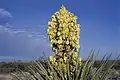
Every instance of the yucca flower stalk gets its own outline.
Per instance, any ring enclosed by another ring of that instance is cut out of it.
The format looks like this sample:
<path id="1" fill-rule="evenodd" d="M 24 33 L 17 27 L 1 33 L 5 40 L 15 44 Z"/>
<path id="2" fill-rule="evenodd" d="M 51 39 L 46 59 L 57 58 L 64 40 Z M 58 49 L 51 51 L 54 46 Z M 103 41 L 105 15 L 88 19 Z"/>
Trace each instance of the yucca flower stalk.
<path id="1" fill-rule="evenodd" d="M 81 25 L 77 24 L 77 16 L 76 16 L 68 11 L 64 6 L 62 6 L 59 11 L 58 11 L 53 15 L 52 16 L 51 22 L 50 20 L 48 23 L 48 36 L 51 43 L 51 45 L 52 49 L 55 54 L 55 56 L 50 56 L 50 60 L 51 62 L 55 67 L 57 69 L 61 68 L 63 70 L 64 74 L 66 73 L 67 69 L 66 70 L 67 66 L 67 58 L 69 58 L 70 62 L 69 60 L 70 65 L 69 66 L 71 75 L 75 70 L 75 66 L 78 59 L 81 66 L 81 58 L 79 58 L 78 53 L 79 53 L 80 43 L 79 43 L 80 38 L 79 34 L 80 36 L 80 26 Z M 60 71 L 58 70 L 57 70 L 58 72 Z"/>

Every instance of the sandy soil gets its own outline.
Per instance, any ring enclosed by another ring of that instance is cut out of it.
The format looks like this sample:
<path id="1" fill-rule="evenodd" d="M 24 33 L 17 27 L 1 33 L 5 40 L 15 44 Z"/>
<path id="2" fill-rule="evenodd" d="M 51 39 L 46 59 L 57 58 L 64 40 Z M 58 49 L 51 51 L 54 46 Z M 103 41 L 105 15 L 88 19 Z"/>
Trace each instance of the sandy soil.
<path id="1" fill-rule="evenodd" d="M 12 80 L 12 77 L 8 74 L 0 74 L 0 80 Z"/>

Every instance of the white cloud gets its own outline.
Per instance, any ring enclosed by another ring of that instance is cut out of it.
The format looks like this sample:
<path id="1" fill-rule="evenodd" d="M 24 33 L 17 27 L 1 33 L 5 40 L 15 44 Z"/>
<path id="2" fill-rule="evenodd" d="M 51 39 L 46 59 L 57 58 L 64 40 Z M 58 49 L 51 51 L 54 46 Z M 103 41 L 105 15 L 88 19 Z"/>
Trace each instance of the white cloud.
<path id="1" fill-rule="evenodd" d="M 1 54 L 0 55 L 1 56 L 14 56 L 23 57 L 21 56 L 25 57 L 26 55 L 26 58 L 34 56 L 39 56 L 43 53 L 41 52 L 45 52 L 46 55 L 49 55 L 51 51 L 50 47 L 48 45 L 49 43 L 47 38 L 45 34 L 44 36 L 41 32 L 32 31 L 32 32 L 26 30 L 16 29 L 7 28 L 3 26 L 0 26 L 0 53 L 3 53 Z"/>
<path id="2" fill-rule="evenodd" d="M 7 23 L 12 16 L 11 17 L 11 13 L 9 13 L 9 12 L 5 10 L 0 8 L 0 25 L 2 25 L 7 24 Z"/>

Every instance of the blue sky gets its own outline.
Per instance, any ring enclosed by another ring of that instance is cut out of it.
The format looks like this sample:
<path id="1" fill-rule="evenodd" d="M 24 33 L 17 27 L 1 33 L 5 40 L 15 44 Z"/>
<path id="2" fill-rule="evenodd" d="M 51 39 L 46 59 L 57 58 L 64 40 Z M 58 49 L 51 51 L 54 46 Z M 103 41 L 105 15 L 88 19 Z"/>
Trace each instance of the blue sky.
<path id="1" fill-rule="evenodd" d="M 53 54 L 50 47 L 49 46 L 50 44 L 47 37 L 47 23 L 50 19 L 52 14 L 53 14 L 60 9 L 59 8 L 63 5 L 71 12 L 78 16 L 78 21 L 81 25 L 80 42 L 81 47 L 80 54 L 83 58 L 86 58 L 90 50 L 93 48 L 97 50 L 100 48 L 100 53 L 98 57 L 99 58 L 100 58 L 107 52 L 114 52 L 113 57 L 116 56 L 116 53 L 120 53 L 120 5 L 120 0 L 70 0 L 41 0 L 0 0 L 0 60 L 19 60 L 17 59 L 25 60 L 32 59 L 32 56 L 36 57 L 40 56 L 43 52 L 47 55 L 53 55 Z"/>

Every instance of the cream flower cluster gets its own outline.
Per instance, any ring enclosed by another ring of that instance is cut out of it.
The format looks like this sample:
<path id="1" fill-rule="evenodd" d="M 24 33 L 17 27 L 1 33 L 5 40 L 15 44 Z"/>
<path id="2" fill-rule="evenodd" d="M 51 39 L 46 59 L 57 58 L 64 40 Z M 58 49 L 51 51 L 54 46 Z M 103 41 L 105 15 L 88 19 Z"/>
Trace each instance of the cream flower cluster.
<path id="1" fill-rule="evenodd" d="M 81 25 L 77 24 L 77 17 L 71 13 L 67 11 L 65 7 L 63 5 L 58 12 L 57 12 L 53 15 L 52 16 L 51 22 L 50 20 L 48 23 L 48 35 L 49 39 L 51 42 L 51 46 L 53 51 L 57 54 L 62 56 L 61 53 L 66 53 L 70 51 L 71 49 L 75 48 L 75 52 L 78 52 L 80 47 L 79 44 L 79 40 L 80 36 L 79 38 L 80 30 L 80 26 Z"/>
<path id="2" fill-rule="evenodd" d="M 81 25 L 77 24 L 77 16 L 76 16 L 68 11 L 64 6 L 62 6 L 59 11 L 55 13 L 52 17 L 51 21 L 48 22 L 48 37 L 51 43 L 51 46 L 54 53 L 55 51 L 55 58 L 54 56 L 50 56 L 49 58 L 53 65 L 54 64 L 56 67 L 56 69 L 60 69 L 57 67 L 61 67 L 65 73 L 66 71 L 67 61 L 66 61 L 69 55 L 70 57 L 70 66 L 71 72 L 74 71 L 74 67 L 77 63 L 77 60 L 80 65 L 81 65 L 81 58 L 78 57 L 79 48 L 80 48 L 79 40 L 80 36 L 79 38 L 80 32 L 80 26 Z M 71 50 L 74 50 L 71 54 L 70 53 Z"/>

